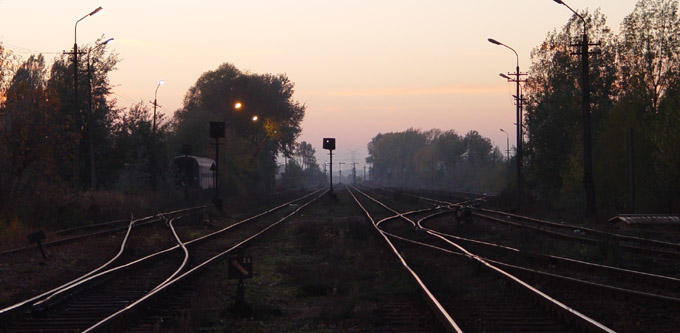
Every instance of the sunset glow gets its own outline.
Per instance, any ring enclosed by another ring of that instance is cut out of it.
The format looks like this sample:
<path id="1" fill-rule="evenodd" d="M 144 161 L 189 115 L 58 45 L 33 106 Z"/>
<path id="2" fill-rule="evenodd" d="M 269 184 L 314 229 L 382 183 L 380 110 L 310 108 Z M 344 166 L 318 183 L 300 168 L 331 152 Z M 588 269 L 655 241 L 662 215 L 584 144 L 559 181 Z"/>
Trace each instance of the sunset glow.
<path id="1" fill-rule="evenodd" d="M 355 1 L 333 2 L 304 0 L 283 2 L 267 0 L 245 2 L 219 1 L 183 2 L 118 0 L 50 2 L 7 0 L 0 2 L 0 43 L 24 59 L 33 53 L 44 53 L 48 61 L 73 45 L 73 22 L 99 5 L 105 14 L 83 20 L 78 26 L 78 45 L 92 44 L 99 36 L 114 37 L 117 42 L 106 48 L 119 54 L 121 61 L 111 76 L 114 92 L 111 97 L 122 107 L 153 99 L 153 84 L 159 76 L 168 80 L 159 99 L 159 112 L 170 116 L 182 106 L 184 95 L 201 74 L 229 61 L 241 70 L 256 73 L 285 73 L 296 86 L 294 99 L 307 106 L 301 138 L 320 150 L 322 137 L 336 137 L 341 155 L 346 150 L 358 150 L 359 161 L 364 160 L 367 141 L 380 132 L 400 131 L 412 127 L 424 130 L 434 128 L 453 129 L 462 134 L 475 129 L 506 151 L 506 135 L 497 128 L 507 128 L 510 136 L 514 136 L 513 83 L 505 82 L 497 73 L 513 73 L 516 63 L 515 55 L 489 43 L 490 37 L 512 46 L 519 56 L 519 66 L 523 72 L 529 70 L 531 50 L 540 45 L 547 33 L 564 25 L 573 13 L 550 0 L 464 2 L 448 1 Z M 617 32 L 622 19 L 634 9 L 635 0 L 573 0 L 568 4 L 577 11 L 601 9 L 612 29 Z"/>

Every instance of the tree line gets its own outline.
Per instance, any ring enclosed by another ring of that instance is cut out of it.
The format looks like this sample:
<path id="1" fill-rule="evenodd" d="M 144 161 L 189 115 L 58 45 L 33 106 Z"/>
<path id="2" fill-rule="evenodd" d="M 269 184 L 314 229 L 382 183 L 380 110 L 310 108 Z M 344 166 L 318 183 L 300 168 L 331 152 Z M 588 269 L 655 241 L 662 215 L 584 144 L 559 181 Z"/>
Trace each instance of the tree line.
<path id="1" fill-rule="evenodd" d="M 607 25 L 605 15 L 598 11 L 580 13 L 585 19 L 589 40 L 599 44 L 590 60 L 593 175 L 598 208 L 602 211 L 631 212 L 678 212 L 680 204 L 680 134 L 677 129 L 680 125 L 680 22 L 678 16 L 678 2 L 673 0 L 639 0 L 631 14 L 624 18 L 617 36 Z M 577 44 L 583 31 L 582 21 L 574 15 L 561 29 L 550 32 L 543 43 L 532 51 L 532 63 L 525 89 L 526 106 L 524 115 L 527 137 L 525 148 L 525 175 L 533 196 L 560 208 L 579 208 L 583 203 L 583 127 L 581 105 L 581 71 L 580 58 L 570 44 Z"/>
<path id="2" fill-rule="evenodd" d="M 182 106 L 170 118 L 158 112 L 154 129 L 153 104 L 143 100 L 125 107 L 114 97 L 109 77 L 119 61 L 118 55 L 99 46 L 103 36 L 92 46 L 81 46 L 78 67 L 78 106 L 74 105 L 74 63 L 68 54 L 58 55 L 49 66 L 42 55 L 31 55 L 24 61 L 0 45 L 0 213 L 0 220 L 16 219 L 10 215 L 33 209 L 30 202 L 48 205 L 49 198 L 72 198 L 76 188 L 80 191 L 104 190 L 135 194 L 167 191 L 176 187 L 168 171 L 170 158 L 180 155 L 183 144 L 191 144 L 193 155 L 213 158 L 215 154 L 214 140 L 209 138 L 209 121 L 226 121 L 226 133 L 219 146 L 221 186 L 223 194 L 234 195 L 246 192 L 272 192 L 278 167 L 277 155 L 293 156 L 306 106 L 293 100 L 294 84 L 283 74 L 257 74 L 242 71 L 227 63 L 202 74 L 186 94 Z M 241 102 L 242 108 L 232 107 Z"/>
<path id="3" fill-rule="evenodd" d="M 411 129 L 401 132 L 380 133 L 368 143 L 368 156 L 365 161 L 370 164 L 370 177 L 373 182 L 384 186 L 444 189 L 475 192 L 499 192 L 508 186 L 510 174 L 509 161 L 505 161 L 500 150 L 492 145 L 490 139 L 482 136 L 476 131 L 470 131 L 464 136 L 460 136 L 454 130 L 444 131 L 436 129 L 426 131 Z"/>

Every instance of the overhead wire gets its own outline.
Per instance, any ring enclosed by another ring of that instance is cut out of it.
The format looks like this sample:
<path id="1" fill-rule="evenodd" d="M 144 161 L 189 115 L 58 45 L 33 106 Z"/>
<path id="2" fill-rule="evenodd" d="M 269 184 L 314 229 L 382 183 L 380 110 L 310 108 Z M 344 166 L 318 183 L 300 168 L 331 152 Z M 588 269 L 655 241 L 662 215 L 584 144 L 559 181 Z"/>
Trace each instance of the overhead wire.
<path id="1" fill-rule="evenodd" d="M 32 54 L 60 54 L 64 52 L 62 52 L 42 51 L 28 48 L 4 42 L 0 42 L 1 47 L 2 46 L 6 49 L 11 51 L 15 53 Z"/>

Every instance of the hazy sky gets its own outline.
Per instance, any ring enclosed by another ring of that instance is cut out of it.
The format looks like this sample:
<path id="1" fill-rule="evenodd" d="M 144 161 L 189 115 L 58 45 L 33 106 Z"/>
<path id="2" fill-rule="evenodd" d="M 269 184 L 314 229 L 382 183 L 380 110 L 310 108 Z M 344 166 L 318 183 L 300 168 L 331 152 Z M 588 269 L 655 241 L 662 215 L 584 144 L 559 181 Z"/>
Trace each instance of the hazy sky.
<path id="1" fill-rule="evenodd" d="M 498 74 L 514 72 L 515 56 L 510 50 L 489 43 L 486 38 L 494 38 L 512 47 L 519 53 L 521 71 L 529 69 L 531 50 L 545 39 L 548 32 L 562 27 L 572 14 L 567 8 L 549 0 L 489 0 L 467 1 L 445 0 L 351 0 L 337 1 L 315 0 L 186 1 L 126 0 L 70 0 L 64 1 L 0 0 L 0 41 L 25 59 L 32 53 L 43 52 L 48 60 L 73 47 L 75 22 L 99 6 L 104 8 L 100 14 L 85 19 L 78 24 L 78 45 L 91 44 L 103 34 L 116 40 L 106 48 L 116 51 L 122 60 L 111 76 L 116 98 L 121 106 L 152 101 L 159 78 L 166 82 L 158 91 L 160 110 L 169 116 L 182 105 L 184 95 L 201 74 L 226 62 L 253 73 L 285 73 L 296 85 L 295 99 L 308 106 L 299 140 L 309 142 L 320 152 L 323 137 L 335 137 L 337 141 L 336 161 L 350 162 L 350 150 L 357 151 L 357 162 L 366 156 L 366 144 L 378 133 L 416 129 L 453 129 L 462 135 L 473 129 L 490 138 L 504 152 L 506 148 L 506 135 L 498 130 L 503 127 L 510 135 L 510 145 L 514 147 L 515 129 L 514 84 L 505 82 Z M 564 0 L 574 9 L 601 9 L 608 19 L 608 24 L 617 32 L 623 18 L 633 10 L 637 0 Z"/>

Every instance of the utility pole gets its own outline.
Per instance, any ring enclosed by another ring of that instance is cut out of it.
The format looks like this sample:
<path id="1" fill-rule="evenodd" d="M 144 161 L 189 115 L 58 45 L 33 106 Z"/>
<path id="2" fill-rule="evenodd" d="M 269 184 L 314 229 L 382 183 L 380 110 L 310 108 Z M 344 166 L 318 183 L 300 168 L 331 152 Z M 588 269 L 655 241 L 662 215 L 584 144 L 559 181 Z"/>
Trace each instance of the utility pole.
<path id="1" fill-rule="evenodd" d="M 519 58 L 517 52 L 511 47 L 489 37 L 488 41 L 492 44 L 504 46 L 514 52 L 516 56 L 516 72 L 506 75 L 501 73 L 500 76 L 508 80 L 508 82 L 516 82 L 516 95 L 512 96 L 516 98 L 516 114 L 517 136 L 517 152 L 516 156 L 517 162 L 517 189 L 518 199 L 521 199 L 522 192 L 522 178 L 521 174 L 522 164 L 523 136 L 522 123 L 522 97 L 520 89 L 520 83 L 526 81 L 521 79 L 521 75 L 526 77 L 527 73 L 520 73 Z M 512 75 L 516 78 L 511 78 Z"/>
<path id="2" fill-rule="evenodd" d="M 589 46 L 599 46 L 601 43 L 589 44 L 587 34 L 585 18 L 584 21 L 584 30 L 581 43 L 571 45 L 580 49 L 574 54 L 580 54 L 581 58 L 582 76 L 582 101 L 583 123 L 584 176 L 585 208 L 585 214 L 588 218 L 593 215 L 595 210 L 595 193 L 592 166 L 592 147 L 590 93 L 589 62 L 589 55 L 597 52 L 589 52 Z"/>
<path id="3" fill-rule="evenodd" d="M 585 216 L 589 217 L 594 214 L 595 206 L 595 196 L 594 183 L 592 169 L 591 115 L 590 100 L 589 56 L 598 52 L 589 52 L 589 46 L 599 46 L 600 43 L 591 44 L 588 42 L 587 29 L 587 22 L 583 16 L 579 14 L 561 0 L 553 0 L 557 3 L 565 6 L 583 22 L 583 29 L 582 42 L 578 44 L 571 44 L 571 46 L 576 47 L 577 51 L 573 53 L 581 56 L 582 82 L 582 102 L 583 124 L 583 134 L 584 174 Z"/>
<path id="4" fill-rule="evenodd" d="M 339 178 L 341 184 L 342 182 L 342 165 L 347 163 L 341 162 L 337 163 L 339 164 Z"/>
<path id="5" fill-rule="evenodd" d="M 81 115 L 78 97 L 78 57 L 77 34 L 77 29 L 78 23 L 84 19 L 97 13 L 103 9 L 99 7 L 75 22 L 74 29 L 74 47 L 73 52 L 74 74 L 74 123 L 73 127 L 74 131 L 74 171 L 74 192 L 77 198 L 79 196 L 80 178 L 79 172 L 80 162 L 79 156 L 80 154 L 79 140 L 80 130 L 80 119 Z"/>
<path id="6" fill-rule="evenodd" d="M 351 163 L 353 167 L 352 171 L 353 169 L 353 184 L 356 184 L 356 166 L 357 162 L 353 162 Z"/>

